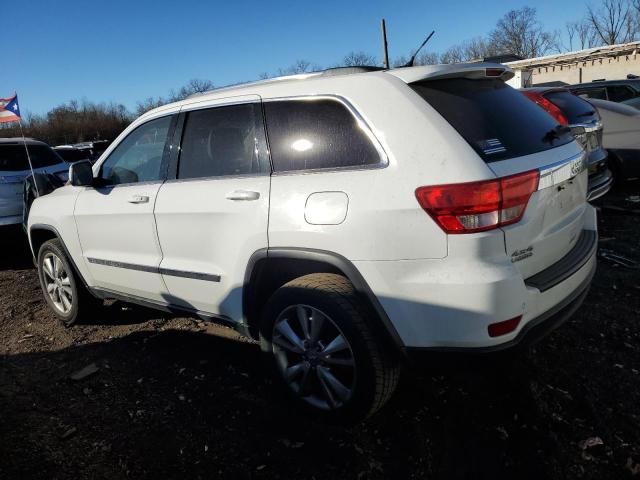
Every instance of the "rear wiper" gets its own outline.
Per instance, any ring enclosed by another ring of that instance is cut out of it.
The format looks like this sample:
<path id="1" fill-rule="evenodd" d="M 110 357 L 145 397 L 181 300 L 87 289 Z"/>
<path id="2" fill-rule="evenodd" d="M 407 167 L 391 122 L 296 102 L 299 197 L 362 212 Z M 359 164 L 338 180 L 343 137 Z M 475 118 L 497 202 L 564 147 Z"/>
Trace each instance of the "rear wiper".
<path id="1" fill-rule="evenodd" d="M 543 142 L 553 143 L 553 140 L 561 138 L 563 135 L 571 132 L 571 128 L 565 125 L 558 125 L 544 134 Z"/>
<path id="2" fill-rule="evenodd" d="M 592 111 L 585 112 L 577 115 L 577 117 L 582 117 L 591 116 L 595 114 L 595 111 L 592 110 Z"/>

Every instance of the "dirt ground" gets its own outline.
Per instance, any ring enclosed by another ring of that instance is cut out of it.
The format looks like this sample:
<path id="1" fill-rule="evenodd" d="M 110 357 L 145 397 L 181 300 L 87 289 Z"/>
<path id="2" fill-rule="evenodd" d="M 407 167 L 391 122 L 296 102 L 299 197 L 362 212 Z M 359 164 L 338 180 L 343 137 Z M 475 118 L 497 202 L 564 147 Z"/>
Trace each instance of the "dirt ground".
<path id="1" fill-rule="evenodd" d="M 0 238 L 0 478 L 155 478 L 227 478 L 340 479 L 345 478 L 514 479 L 640 479 L 640 271 L 601 257 L 590 294 L 578 314 L 527 354 L 511 359 L 452 368 L 440 363 L 404 373 L 396 394 L 382 411 L 364 423 L 349 428 L 327 425 L 291 411 L 265 377 L 258 347 L 230 330 L 190 319 L 169 317 L 150 310 L 115 303 L 105 308 L 92 322 L 69 329 L 59 326 L 46 308 L 29 255 L 18 232 L 3 230 Z M 627 199 L 640 193 L 640 184 L 634 183 L 600 201 L 600 248 L 640 262 L 640 204 Z M 70 379 L 74 373 L 94 363 L 98 371 L 81 380 Z"/>

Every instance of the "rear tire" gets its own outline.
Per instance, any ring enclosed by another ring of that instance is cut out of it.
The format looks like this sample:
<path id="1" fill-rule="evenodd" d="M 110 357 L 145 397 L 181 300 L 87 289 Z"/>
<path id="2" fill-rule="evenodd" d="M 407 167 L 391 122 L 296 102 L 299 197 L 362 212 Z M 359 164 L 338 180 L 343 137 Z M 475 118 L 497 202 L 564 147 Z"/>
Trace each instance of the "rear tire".
<path id="1" fill-rule="evenodd" d="M 60 240 L 53 239 L 44 243 L 40 248 L 38 255 L 38 273 L 41 287 L 46 301 L 50 308 L 62 324 L 67 328 L 76 323 L 80 318 L 100 305 L 101 301 L 91 295 L 80 279 L 67 256 Z"/>
<path id="2" fill-rule="evenodd" d="M 265 307 L 261 323 L 261 343 L 264 351 L 270 354 L 272 370 L 277 381 L 298 406 L 331 420 L 356 421 L 371 415 L 383 406 L 393 393 L 398 382 L 400 370 L 397 356 L 366 319 L 371 315 L 367 306 L 358 296 L 352 285 L 345 277 L 336 274 L 318 273 L 297 278 L 284 285 L 274 293 Z"/>

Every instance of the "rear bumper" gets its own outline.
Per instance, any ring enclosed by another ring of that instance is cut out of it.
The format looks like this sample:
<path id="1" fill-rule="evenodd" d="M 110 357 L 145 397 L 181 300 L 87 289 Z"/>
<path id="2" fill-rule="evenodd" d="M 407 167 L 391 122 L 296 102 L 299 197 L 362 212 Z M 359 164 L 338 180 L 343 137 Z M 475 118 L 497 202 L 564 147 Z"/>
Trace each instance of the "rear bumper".
<path id="1" fill-rule="evenodd" d="M 607 168 L 593 175 L 590 175 L 588 181 L 588 187 L 587 200 L 591 201 L 601 197 L 609 191 L 612 185 L 613 179 L 611 171 Z"/>
<path id="2" fill-rule="evenodd" d="M 529 321 L 513 339 L 503 343 L 486 347 L 465 348 L 455 347 L 407 347 L 403 349 L 404 355 L 411 364 L 423 364 L 427 360 L 431 360 L 434 353 L 452 353 L 478 355 L 525 349 L 533 345 L 545 337 L 571 317 L 582 304 L 587 296 L 596 268 L 595 262 L 589 274 L 578 287 L 564 300 L 548 311 Z"/>
<path id="3" fill-rule="evenodd" d="M 457 351 L 485 351 L 502 350 L 522 342 L 523 338 L 538 337 L 538 332 L 548 330 L 537 325 L 557 325 L 581 303 L 580 295 L 587 290 L 596 268 L 597 236 L 595 210 L 589 206 L 583 231 L 573 249 L 555 264 L 526 280 L 506 255 L 502 238 L 478 235 L 456 238 L 456 251 L 466 253 L 437 260 L 410 260 L 402 262 L 354 262 L 382 306 L 401 340 L 404 350 L 408 352 L 413 349 Z M 521 316 L 520 323 L 513 332 L 495 337 L 489 336 L 488 325 Z"/>

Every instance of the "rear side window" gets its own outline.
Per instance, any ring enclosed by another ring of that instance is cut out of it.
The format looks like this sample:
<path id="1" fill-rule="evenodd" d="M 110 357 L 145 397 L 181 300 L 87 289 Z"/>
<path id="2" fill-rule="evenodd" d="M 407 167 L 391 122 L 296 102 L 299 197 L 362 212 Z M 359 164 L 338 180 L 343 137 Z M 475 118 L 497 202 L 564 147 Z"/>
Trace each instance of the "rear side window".
<path id="1" fill-rule="evenodd" d="M 542 109 L 519 92 L 497 79 L 478 80 L 474 79 L 455 78 L 414 83 L 410 86 L 449 122 L 476 152 L 487 162 L 509 159 L 550 149 L 571 142 L 573 138 L 571 134 L 558 128 L 557 122 Z"/>
<path id="2" fill-rule="evenodd" d="M 574 90 L 574 94 L 588 98 L 593 98 L 606 100 L 607 96 L 606 92 L 604 88 L 586 88 Z"/>
<path id="3" fill-rule="evenodd" d="M 632 98 L 636 95 L 634 91 L 630 88 L 626 86 L 622 85 L 615 85 L 607 87 L 609 100 L 615 102 L 621 102 Z"/>
<path id="4" fill-rule="evenodd" d="M 595 107 L 585 100 L 569 92 L 563 91 L 550 92 L 544 95 L 547 99 L 557 106 L 567 118 L 570 124 L 587 123 L 591 123 L 598 120 L 599 116 L 596 111 Z"/>
<path id="5" fill-rule="evenodd" d="M 274 171 L 283 171 L 329 169 L 351 167 L 362 167 L 381 163 L 381 156 L 357 120 L 342 103 L 334 100 L 291 100 L 267 102 L 264 104 L 270 148 Z"/>
<path id="6" fill-rule="evenodd" d="M 269 172 L 269 167 L 262 115 L 259 104 L 239 104 L 189 112 L 185 124 L 180 157 L 178 167 L 178 178 L 185 179 L 237 175 L 263 174 Z"/>
<path id="7" fill-rule="evenodd" d="M 0 144 L 0 171 L 25 171 L 30 169 L 29 163 L 24 143 L 19 144 Z M 34 168 L 41 168 L 63 163 L 62 159 L 48 146 L 39 144 L 27 144 L 31 161 Z"/>

